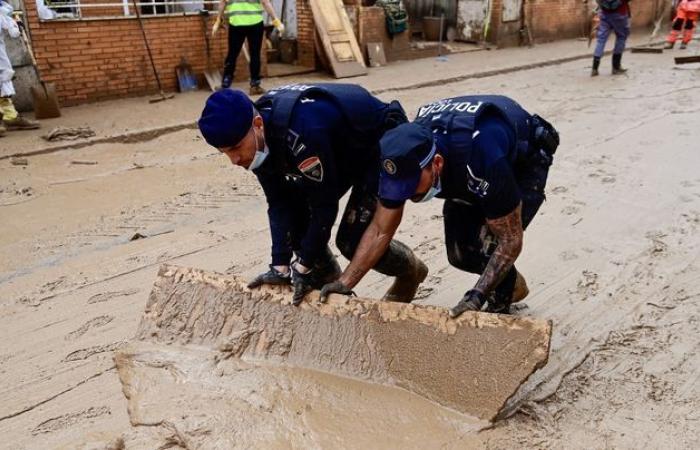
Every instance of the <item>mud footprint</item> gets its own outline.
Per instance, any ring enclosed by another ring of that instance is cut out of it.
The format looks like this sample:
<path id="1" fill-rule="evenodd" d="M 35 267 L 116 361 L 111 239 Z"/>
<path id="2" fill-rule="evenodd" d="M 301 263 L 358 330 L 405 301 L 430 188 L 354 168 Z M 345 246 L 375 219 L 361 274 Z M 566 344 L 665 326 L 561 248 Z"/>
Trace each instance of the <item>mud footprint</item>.
<path id="1" fill-rule="evenodd" d="M 113 316 L 103 315 L 94 318 L 86 322 L 82 326 L 70 333 L 64 338 L 67 340 L 73 340 L 77 339 L 87 333 L 90 329 L 97 328 L 101 327 L 110 323 L 114 318 Z"/>
<path id="2" fill-rule="evenodd" d="M 87 303 L 90 304 L 105 302 L 117 297 L 133 295 L 141 291 L 139 289 L 134 288 L 126 290 L 101 293 L 94 295 L 88 299 Z"/>
<path id="3" fill-rule="evenodd" d="M 102 416 L 111 414 L 110 408 L 106 406 L 102 406 L 100 407 L 93 407 L 77 412 L 66 414 L 49 419 L 37 425 L 31 432 L 35 436 L 39 434 L 50 433 L 63 430 L 83 421 L 96 418 Z"/>

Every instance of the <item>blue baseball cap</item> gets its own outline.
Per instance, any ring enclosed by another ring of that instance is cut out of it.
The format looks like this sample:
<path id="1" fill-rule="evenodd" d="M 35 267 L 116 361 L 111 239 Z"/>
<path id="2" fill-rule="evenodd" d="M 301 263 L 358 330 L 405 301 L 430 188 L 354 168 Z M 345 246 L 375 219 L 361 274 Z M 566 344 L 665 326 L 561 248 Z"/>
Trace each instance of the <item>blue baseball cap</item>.
<path id="1" fill-rule="evenodd" d="M 420 180 L 422 170 L 431 162 L 436 152 L 436 148 L 431 130 L 415 123 L 405 123 L 385 133 L 380 142 L 380 154 L 381 166 L 379 186 L 379 195 L 382 199 L 394 201 L 404 201 L 409 199 L 414 195 Z"/>
<path id="2" fill-rule="evenodd" d="M 223 89 L 210 95 L 207 100 L 198 123 L 199 128 L 207 143 L 218 148 L 236 145 L 244 138 L 251 128 L 255 113 L 253 104 L 249 97 L 240 90 Z"/>

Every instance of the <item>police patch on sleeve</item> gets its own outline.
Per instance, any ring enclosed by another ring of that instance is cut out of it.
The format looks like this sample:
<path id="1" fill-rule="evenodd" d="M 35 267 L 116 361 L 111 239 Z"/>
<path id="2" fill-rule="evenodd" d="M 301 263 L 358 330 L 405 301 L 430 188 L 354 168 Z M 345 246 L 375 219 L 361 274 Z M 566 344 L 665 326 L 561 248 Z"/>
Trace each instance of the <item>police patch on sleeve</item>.
<path id="1" fill-rule="evenodd" d="M 321 160 L 317 156 L 313 156 L 306 159 L 299 163 L 297 167 L 302 174 L 307 178 L 313 181 L 318 182 L 322 182 L 324 174 L 323 168 Z"/>
<path id="2" fill-rule="evenodd" d="M 474 175 L 472 169 L 467 164 L 467 186 L 469 191 L 473 193 L 482 198 L 487 195 L 490 184 L 485 180 Z"/>
<path id="3" fill-rule="evenodd" d="M 390 175 L 394 175 L 396 173 L 397 169 L 396 165 L 393 161 L 389 159 L 385 159 L 383 162 L 383 167 L 386 172 Z"/>

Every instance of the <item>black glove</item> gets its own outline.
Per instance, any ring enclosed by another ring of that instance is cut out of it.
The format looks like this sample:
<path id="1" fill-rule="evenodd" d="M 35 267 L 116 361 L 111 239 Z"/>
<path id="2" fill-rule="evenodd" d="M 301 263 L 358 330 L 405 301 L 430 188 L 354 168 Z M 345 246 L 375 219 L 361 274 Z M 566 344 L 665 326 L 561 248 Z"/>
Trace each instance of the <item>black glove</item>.
<path id="1" fill-rule="evenodd" d="M 314 271 L 312 270 L 306 273 L 302 273 L 297 270 L 296 265 L 292 264 L 292 284 L 294 289 L 293 300 L 293 305 L 298 306 L 302 301 L 306 294 L 315 289 L 320 287 L 320 283 L 316 279 Z"/>
<path id="2" fill-rule="evenodd" d="M 255 278 L 248 284 L 248 288 L 252 289 L 260 286 L 264 284 L 275 285 L 287 285 L 291 284 L 291 278 L 289 273 L 284 273 L 277 270 L 270 264 L 270 270 L 266 272 L 259 275 Z"/>
<path id="3" fill-rule="evenodd" d="M 466 311 L 480 311 L 486 301 L 484 294 L 476 290 L 472 289 L 464 294 L 461 300 L 454 307 L 449 310 L 449 314 L 452 319 L 457 317 Z"/>
<path id="4" fill-rule="evenodd" d="M 336 293 L 344 295 L 350 295 L 354 296 L 355 294 L 352 289 L 348 288 L 345 284 L 338 280 L 330 283 L 325 284 L 321 289 L 319 300 L 322 303 L 326 303 L 328 295 L 332 293 Z"/>

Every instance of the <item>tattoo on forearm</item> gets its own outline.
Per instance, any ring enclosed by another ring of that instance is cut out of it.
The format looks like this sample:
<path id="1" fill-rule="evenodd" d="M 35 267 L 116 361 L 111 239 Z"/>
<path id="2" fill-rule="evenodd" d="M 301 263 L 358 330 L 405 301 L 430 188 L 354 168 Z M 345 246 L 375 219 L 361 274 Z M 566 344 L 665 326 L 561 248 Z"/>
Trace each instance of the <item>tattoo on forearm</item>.
<path id="1" fill-rule="evenodd" d="M 475 287 L 478 290 L 486 294 L 492 291 L 504 278 L 513 265 L 521 250 L 523 232 L 521 216 L 521 204 L 514 211 L 503 217 L 488 221 L 488 226 L 495 235 L 498 241 L 497 247 L 491 257 L 484 271 L 480 277 Z"/>

